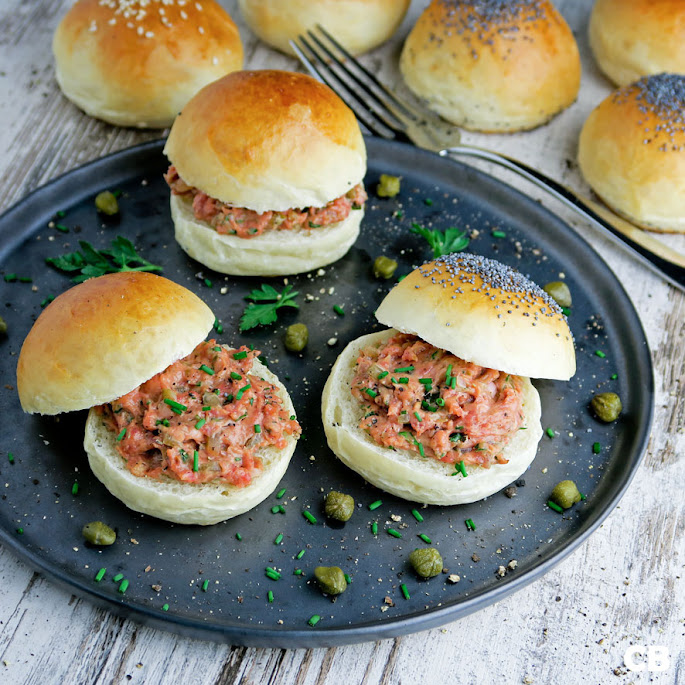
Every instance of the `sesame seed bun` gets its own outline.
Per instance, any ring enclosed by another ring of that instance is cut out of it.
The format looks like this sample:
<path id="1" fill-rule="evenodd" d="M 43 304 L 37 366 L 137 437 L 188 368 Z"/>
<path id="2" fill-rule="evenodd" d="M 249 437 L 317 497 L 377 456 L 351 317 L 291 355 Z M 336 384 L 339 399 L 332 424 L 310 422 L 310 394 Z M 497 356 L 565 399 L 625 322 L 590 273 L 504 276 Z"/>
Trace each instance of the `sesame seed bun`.
<path id="1" fill-rule="evenodd" d="M 382 323 L 403 332 L 414 334 L 431 344 L 474 364 L 521 376 L 567 380 L 575 374 L 575 354 L 572 335 L 561 309 L 543 290 L 518 272 L 494 260 L 467 253 L 452 253 L 415 269 L 389 292 L 377 310 L 376 317 Z"/>
<path id="2" fill-rule="evenodd" d="M 90 115 L 116 125 L 158 128 L 170 126 L 175 117 L 192 95 L 209 82 L 242 67 L 243 51 L 238 30 L 231 18 L 215 0 L 184 2 L 169 0 L 143 3 L 138 0 L 79 0 L 66 14 L 55 31 L 53 43 L 57 80 L 65 96 Z"/>
<path id="3" fill-rule="evenodd" d="M 573 34 L 561 15 L 549 0 L 432 0 L 408 36 L 401 53 L 400 70 L 409 88 L 425 102 L 427 106 L 449 121 L 468 129 L 489 132 L 510 132 L 530 129 L 543 124 L 575 101 L 580 85 L 580 62 L 578 50 Z"/>
<path id="4" fill-rule="evenodd" d="M 35 322 L 23 344 L 17 365 L 17 387 L 22 408 L 28 413 L 53 414 L 84 409 L 112 401 L 126 394 L 174 362 L 188 355 L 209 334 L 215 318 L 208 306 L 187 289 L 165 278 L 144 272 L 122 272 L 91 279 L 64 292 L 46 307 Z"/>
<path id="5" fill-rule="evenodd" d="M 579 138 L 578 159 L 580 169 L 585 179 L 605 203 L 617 213 L 639 226 L 658 232 L 685 232 L 685 74 L 659 74 L 643 78 L 633 84 L 616 90 L 591 112 L 584 124 Z"/>
<path id="6" fill-rule="evenodd" d="M 410 450 L 391 449 L 378 445 L 359 425 L 365 409 L 350 393 L 357 358 L 364 348 L 381 345 L 398 331 L 391 329 L 360 337 L 348 345 L 337 359 L 325 386 L 322 401 L 322 418 L 329 447 L 341 461 L 375 486 L 402 498 L 427 504 L 442 505 L 462 504 L 476 501 L 495 493 L 521 476 L 534 459 L 542 432 L 539 394 L 528 379 L 523 379 L 523 430 L 517 430 L 502 452 L 502 457 L 509 460 L 506 464 L 495 463 L 488 468 L 477 466 L 466 466 L 467 478 L 461 475 L 453 476 L 455 465 L 424 457 Z"/>
<path id="7" fill-rule="evenodd" d="M 664 72 L 685 73 L 685 4 L 680 0 L 597 0 L 593 7 L 589 25 L 589 39 L 593 54 L 602 72 L 618 86 L 628 85 L 643 76 Z"/>
<path id="8" fill-rule="evenodd" d="M 310 0 L 238 0 L 239 7 L 247 24 L 260 39 L 287 54 L 295 55 L 288 41 L 296 38 L 318 24 L 334 34 L 337 40 L 353 54 L 359 54 L 375 48 L 390 38 L 402 21 L 410 4 L 410 0 L 318 0 L 314 3 Z"/>

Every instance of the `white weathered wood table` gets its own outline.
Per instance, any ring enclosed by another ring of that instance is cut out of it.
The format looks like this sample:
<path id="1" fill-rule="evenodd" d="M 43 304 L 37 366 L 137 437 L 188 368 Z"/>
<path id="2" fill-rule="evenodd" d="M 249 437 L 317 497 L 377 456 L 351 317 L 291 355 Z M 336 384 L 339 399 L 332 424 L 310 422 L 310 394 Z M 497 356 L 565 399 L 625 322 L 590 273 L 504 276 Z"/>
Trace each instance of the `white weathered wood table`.
<path id="1" fill-rule="evenodd" d="M 640 314 L 649 339 L 655 365 L 657 396 L 654 428 L 645 460 L 623 501 L 584 545 L 547 575 L 506 600 L 441 629 L 395 639 L 331 649 L 300 650 L 246 649 L 187 639 L 115 617 L 56 587 L 5 549 L 0 548 L 0 683 L 101 683 L 110 682 L 259 683 L 413 683 L 417 682 L 478 683 L 570 683 L 685 682 L 685 507 L 682 495 L 685 477 L 685 298 L 574 216 L 527 185 L 521 188 L 553 209 L 585 235 L 622 281 Z M 4 210 L 44 182 L 91 159 L 161 135 L 159 131 L 145 132 L 115 128 L 86 117 L 62 97 L 55 83 L 50 45 L 52 32 L 71 0 L 2 0 L 0 11 L 0 209 Z M 591 0 L 558 0 L 558 4 L 577 36 L 583 59 L 583 83 L 578 101 L 544 128 L 528 133 L 506 136 L 465 135 L 465 140 L 514 155 L 577 189 L 587 191 L 574 163 L 578 133 L 587 114 L 611 89 L 593 63 L 585 36 Z M 387 83 L 398 83 L 397 59 L 402 41 L 427 0 L 415 0 L 404 24 L 391 42 L 364 59 Z M 241 21 L 234 0 L 223 3 L 238 23 L 246 48 L 246 67 L 298 68 L 296 63 L 259 43 Z M 628 672 L 623 663 L 628 646 L 662 646 L 669 651 L 670 664 L 664 672 Z M 682 252 L 685 238 L 666 239 Z M 507 173 L 493 168 L 493 174 L 517 185 Z"/>

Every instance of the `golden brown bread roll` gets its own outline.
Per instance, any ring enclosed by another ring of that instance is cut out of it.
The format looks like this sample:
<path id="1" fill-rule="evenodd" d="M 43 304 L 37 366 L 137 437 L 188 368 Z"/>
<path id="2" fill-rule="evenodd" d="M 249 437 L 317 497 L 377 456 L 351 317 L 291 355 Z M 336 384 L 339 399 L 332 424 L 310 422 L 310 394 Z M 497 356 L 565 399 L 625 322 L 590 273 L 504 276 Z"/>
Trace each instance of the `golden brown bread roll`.
<path id="1" fill-rule="evenodd" d="M 90 115 L 116 125 L 146 128 L 161 128 L 169 126 L 187 101 L 203 86 L 229 72 L 242 68 L 243 50 L 238 30 L 231 18 L 215 0 L 196 2 L 172 0 L 79 0 L 67 13 L 56 28 L 53 41 L 57 80 L 65 96 Z"/>
<path id="2" fill-rule="evenodd" d="M 401 54 L 400 69 L 408 87 L 432 109 L 449 121 L 468 129 L 489 132 L 510 132 L 530 129 L 541 125 L 575 101 L 580 85 L 580 61 L 575 39 L 564 19 L 549 0 L 515 0 L 509 3 L 498 0 L 432 0 L 408 36 Z"/>
<path id="3" fill-rule="evenodd" d="M 580 134 L 578 156 L 580 169 L 585 179 L 606 204 L 623 217 L 643 228 L 661 232 L 685 232 L 685 75 L 661 74 L 642 78 L 635 83 L 616 90 L 589 114 Z"/>

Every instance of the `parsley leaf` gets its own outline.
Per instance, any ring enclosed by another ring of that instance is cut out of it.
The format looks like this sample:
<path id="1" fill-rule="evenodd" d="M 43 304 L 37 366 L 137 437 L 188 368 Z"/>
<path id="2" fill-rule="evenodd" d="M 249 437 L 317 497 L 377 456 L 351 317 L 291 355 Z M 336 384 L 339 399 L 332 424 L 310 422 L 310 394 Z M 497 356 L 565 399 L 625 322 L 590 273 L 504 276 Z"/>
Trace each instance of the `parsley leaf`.
<path id="1" fill-rule="evenodd" d="M 268 284 L 262 284 L 260 288 L 251 292 L 245 299 L 250 301 L 243 313 L 240 320 L 240 330 L 245 331 L 260 325 L 267 326 L 277 321 L 277 310 L 282 307 L 291 307 L 299 310 L 299 305 L 293 300 L 299 293 L 292 290 L 292 285 L 287 285 L 281 293 Z"/>
<path id="2" fill-rule="evenodd" d="M 433 252 L 433 257 L 436 258 L 454 252 L 458 252 L 463 250 L 468 246 L 470 241 L 465 232 L 453 227 L 448 228 L 443 232 L 437 229 L 433 230 L 424 228 L 417 223 L 413 223 L 410 231 L 419 235 L 426 239 Z"/>
<path id="3" fill-rule="evenodd" d="M 138 255 L 133 244 L 126 238 L 119 236 L 111 242 L 111 248 L 107 250 L 97 250 L 88 241 L 79 241 L 81 250 L 56 257 L 46 258 L 46 262 L 59 270 L 69 273 L 80 272 L 80 274 L 72 278 L 73 282 L 77 283 L 109 273 L 129 271 L 162 271 L 162 267 L 155 265 Z"/>

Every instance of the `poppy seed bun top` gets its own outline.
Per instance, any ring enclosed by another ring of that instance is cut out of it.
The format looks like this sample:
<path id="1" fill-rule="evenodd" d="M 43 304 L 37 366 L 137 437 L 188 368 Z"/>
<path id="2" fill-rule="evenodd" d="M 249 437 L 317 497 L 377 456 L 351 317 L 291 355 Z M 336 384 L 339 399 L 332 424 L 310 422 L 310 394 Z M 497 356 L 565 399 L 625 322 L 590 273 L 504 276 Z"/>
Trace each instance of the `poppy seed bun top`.
<path id="1" fill-rule="evenodd" d="M 606 204 L 623 217 L 644 228 L 662 232 L 685 232 L 685 74 L 659 74 L 643 78 L 631 85 L 618 89 L 599 104 L 588 116 L 580 133 L 578 153 L 579 167 L 585 179 Z"/>
<path id="2" fill-rule="evenodd" d="M 362 181 L 366 171 L 366 154 L 364 142 L 355 115 L 331 89 L 307 75 L 283 71 L 265 70 L 234 72 L 205 87 L 191 99 L 173 124 L 164 151 L 186 183 L 221 201 L 260 212 L 271 210 L 284 211 L 292 208 L 321 207 L 345 193 Z"/>
<path id="3" fill-rule="evenodd" d="M 353 54 L 359 54 L 375 48 L 391 37 L 402 21 L 410 4 L 410 0 L 315 0 L 239 0 L 238 4 L 248 26 L 265 42 L 288 54 L 295 55 L 288 41 L 297 37 L 318 24 L 334 34 L 337 40 Z"/>
<path id="4" fill-rule="evenodd" d="M 409 88 L 426 102 L 427 106 L 449 121 L 468 129 L 489 132 L 501 132 L 527 130 L 543 124 L 575 101 L 580 85 L 581 66 L 578 50 L 572 31 L 549 0 L 432 0 L 406 39 L 400 58 L 400 70 Z"/>
<path id="5" fill-rule="evenodd" d="M 603 73 L 618 86 L 628 85 L 643 76 L 662 72 L 685 73 L 685 2 L 681 0 L 597 0 L 593 7 L 589 25 L 590 45 L 596 60 Z"/>
<path id="6" fill-rule="evenodd" d="M 53 41 L 57 80 L 65 96 L 90 115 L 116 125 L 158 128 L 170 126 L 175 117 L 192 95 L 208 83 L 231 71 L 242 68 L 243 51 L 237 27 L 229 16 L 215 0 L 196 2 L 180 0 L 79 0 L 67 13 L 56 28 Z"/>
<path id="7" fill-rule="evenodd" d="M 22 408 L 29 413 L 53 414 L 83 409 L 110 402 L 129 392 L 174 362 L 188 355 L 206 336 L 216 319 L 207 305 L 189 290 L 165 278 L 142 272 L 121 272 L 90 279 L 60 294 L 39 316 L 23 343 L 17 366 L 17 385 Z"/>
<path id="8" fill-rule="evenodd" d="M 575 354 L 572 335 L 560 307 L 539 287 L 518 272 L 494 260 L 467 253 L 453 253 L 417 268 L 391 290 L 378 308 L 376 316 L 381 323 L 406 333 L 415 334 L 428 343 L 451 352 L 462 359 L 486 367 L 525 377 L 567 380 L 575 374 Z"/>

